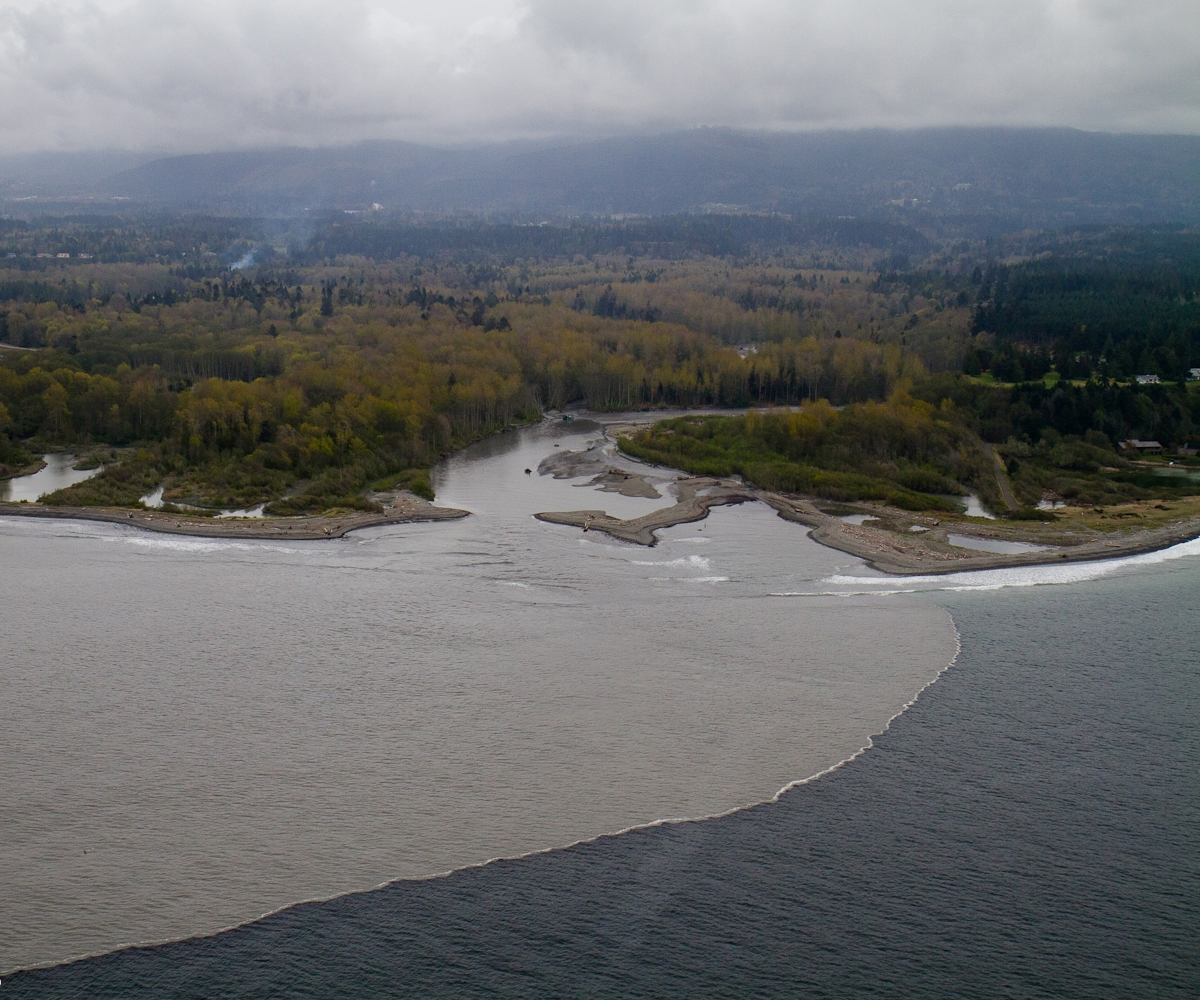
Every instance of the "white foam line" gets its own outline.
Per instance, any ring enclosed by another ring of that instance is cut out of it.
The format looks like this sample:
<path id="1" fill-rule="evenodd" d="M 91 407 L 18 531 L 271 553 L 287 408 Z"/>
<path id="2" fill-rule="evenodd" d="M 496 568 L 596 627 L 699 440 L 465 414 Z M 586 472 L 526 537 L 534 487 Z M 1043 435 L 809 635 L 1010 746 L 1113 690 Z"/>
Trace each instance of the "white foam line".
<path id="1" fill-rule="evenodd" d="M 845 597 L 868 596 L 872 597 L 919 593 L 923 591 L 914 588 L 910 589 L 876 590 L 841 591 L 789 592 L 772 592 L 767 594 L 768 597 Z"/>
<path id="2" fill-rule="evenodd" d="M 649 560 L 630 560 L 631 565 L 640 566 L 693 566 L 707 570 L 711 564 L 709 558 L 698 555 L 689 556 L 668 560 L 657 561 Z"/>
<path id="3" fill-rule="evenodd" d="M 952 591 L 993 590 L 1009 587 L 1022 587 L 1086 582 L 1110 575 L 1126 567 L 1152 566 L 1200 555 L 1200 538 L 1155 551 L 1113 559 L 1061 564 L 1044 564 L 938 575 L 918 575 L 888 578 L 834 575 L 821 582 L 829 584 L 858 587 L 925 584 L 932 585 L 918 589 Z"/>
<path id="4" fill-rule="evenodd" d="M 243 551 L 271 551 L 294 554 L 300 551 L 294 548 L 266 543 L 257 544 L 223 540 L 179 539 L 151 538 L 138 535 L 97 535 L 104 542 L 121 542 L 146 548 L 183 552 Z"/>
<path id="5" fill-rule="evenodd" d="M 304 550 L 266 542 L 246 542 L 222 539 L 212 539 L 190 536 L 148 535 L 143 528 L 133 525 L 111 524 L 80 519 L 48 522 L 64 530 L 53 532 L 53 537 L 64 538 L 92 539 L 107 543 L 123 543 L 151 549 L 162 549 L 181 552 L 238 551 L 274 551 L 293 555 Z M 19 522 L 22 527 L 29 525 L 27 519 L 15 517 L 2 518 L 4 522 Z"/>
<path id="6" fill-rule="evenodd" d="M 913 695 L 884 725 L 880 731 L 869 736 L 865 745 L 842 760 L 812 775 L 789 782 L 768 798 L 736 806 L 723 811 L 706 815 L 662 818 L 587 837 L 562 845 L 540 848 L 517 854 L 496 856 L 486 860 L 422 876 L 406 876 L 388 879 L 370 887 L 292 901 L 249 919 L 213 931 L 182 935 L 167 939 L 122 943 L 100 952 L 82 954 L 6 971 L 0 971 L 0 976 L 11 975 L 16 972 L 58 966 L 134 948 L 154 947 L 191 940 L 202 940 L 247 926 L 294 907 L 315 903 L 327 902 L 348 896 L 372 892 L 405 882 L 424 882 L 448 877 L 461 872 L 484 868 L 497 862 L 518 860 L 557 852 L 642 830 L 721 819 L 749 809 L 777 803 L 783 795 L 795 788 L 811 783 L 836 771 L 855 760 L 875 746 L 874 739 L 887 733 L 895 720 L 908 711 L 919 699 L 921 695 L 955 665 L 962 649 L 961 636 L 951 615 L 945 611 L 955 636 L 955 651 L 950 661 Z"/>

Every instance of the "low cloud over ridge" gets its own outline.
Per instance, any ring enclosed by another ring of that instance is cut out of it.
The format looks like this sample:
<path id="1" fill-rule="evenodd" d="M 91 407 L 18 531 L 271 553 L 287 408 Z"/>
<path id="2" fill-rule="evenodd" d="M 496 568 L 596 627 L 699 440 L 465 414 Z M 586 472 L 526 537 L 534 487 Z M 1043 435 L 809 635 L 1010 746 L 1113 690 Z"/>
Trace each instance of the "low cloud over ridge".
<path id="1" fill-rule="evenodd" d="M 113 147 L 182 151 L 395 138 L 424 142 L 465 142 L 556 134 L 593 134 L 707 124 L 790 129 L 959 124 L 1059 125 L 1118 131 L 1200 132 L 1200 10 L 1192 0 L 1134 3 L 1121 0 L 1014 0 L 1002 5 L 956 0 L 699 0 L 562 2 L 558 0 L 445 0 L 441 3 L 287 0 L 0 0 L 0 143 L 8 152 Z"/>

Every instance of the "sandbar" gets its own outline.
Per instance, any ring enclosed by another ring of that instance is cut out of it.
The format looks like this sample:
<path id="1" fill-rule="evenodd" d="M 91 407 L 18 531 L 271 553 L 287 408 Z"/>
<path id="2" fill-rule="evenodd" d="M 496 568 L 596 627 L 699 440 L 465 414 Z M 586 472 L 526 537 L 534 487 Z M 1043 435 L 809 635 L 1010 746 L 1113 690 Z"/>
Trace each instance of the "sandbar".
<path id="1" fill-rule="evenodd" d="M 316 516 L 240 518 L 217 518 L 144 509 L 93 507 L 50 506 L 37 503 L 0 503 L 0 516 L 15 516 L 98 521 L 122 524 L 157 532 L 216 538 L 315 540 L 340 537 L 356 529 L 383 525 L 456 519 L 468 516 L 469 511 L 437 506 L 411 494 L 402 492 L 386 496 L 374 495 L 383 507 L 382 512 L 334 510 Z"/>

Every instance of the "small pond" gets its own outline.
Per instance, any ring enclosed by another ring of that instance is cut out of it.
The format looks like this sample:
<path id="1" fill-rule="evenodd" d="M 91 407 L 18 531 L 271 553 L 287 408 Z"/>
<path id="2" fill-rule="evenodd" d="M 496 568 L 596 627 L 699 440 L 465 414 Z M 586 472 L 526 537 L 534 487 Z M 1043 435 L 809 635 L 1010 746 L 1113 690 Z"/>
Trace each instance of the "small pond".
<path id="1" fill-rule="evenodd" d="M 1191 482 L 1195 482 L 1200 483 L 1200 468 L 1180 466 L 1174 467 L 1167 467 L 1154 470 L 1154 475 L 1173 478 L 1185 479 Z"/>
<path id="2" fill-rule="evenodd" d="M 960 512 L 973 517 L 980 517 L 990 519 L 996 519 L 996 515 L 987 510 L 977 494 L 969 493 L 964 496 L 955 494 L 934 494 L 956 505 Z"/>
<path id="3" fill-rule="evenodd" d="M 254 507 L 242 509 L 225 509 L 216 514 L 216 518 L 261 518 L 265 516 L 264 511 L 266 504 L 262 503 Z M 165 487 L 160 485 L 152 492 L 139 498 L 147 508 L 160 508 L 164 506 L 163 494 Z M 173 504 L 182 510 L 197 511 L 204 509 L 192 505 L 181 503 Z"/>
<path id="4" fill-rule="evenodd" d="M 1001 554 L 1013 554 L 1029 552 L 1044 551 L 1051 547 L 1029 543 L 991 539 L 983 539 L 952 533 L 947 535 L 947 539 L 950 545 L 980 551 Z"/>

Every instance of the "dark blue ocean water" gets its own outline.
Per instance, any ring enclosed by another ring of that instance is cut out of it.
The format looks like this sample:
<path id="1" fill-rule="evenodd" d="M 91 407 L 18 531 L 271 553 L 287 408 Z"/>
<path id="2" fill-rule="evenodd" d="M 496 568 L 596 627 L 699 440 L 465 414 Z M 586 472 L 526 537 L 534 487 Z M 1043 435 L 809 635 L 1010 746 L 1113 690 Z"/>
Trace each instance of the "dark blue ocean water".
<path id="1" fill-rule="evenodd" d="M 716 820 L 637 831 L 560 851 L 300 907 L 214 937 L 119 953 L 4 979 L 0 1000 L 30 997 L 558 997 L 940 997 L 1195 998 L 1200 989 L 1200 565 L 1190 559 L 1092 583 L 932 596 L 950 608 L 963 637 L 960 659 L 869 751 L 832 774 L 787 793 L 779 802 Z"/>

